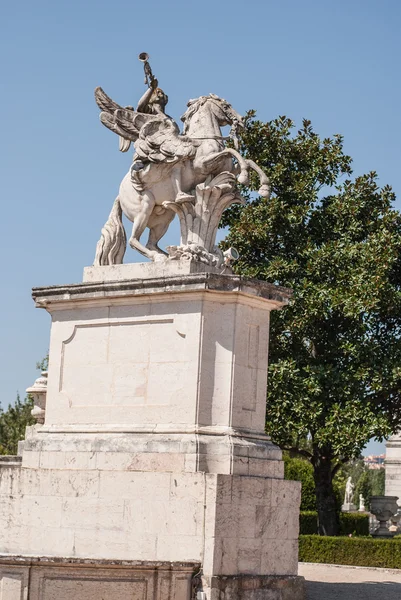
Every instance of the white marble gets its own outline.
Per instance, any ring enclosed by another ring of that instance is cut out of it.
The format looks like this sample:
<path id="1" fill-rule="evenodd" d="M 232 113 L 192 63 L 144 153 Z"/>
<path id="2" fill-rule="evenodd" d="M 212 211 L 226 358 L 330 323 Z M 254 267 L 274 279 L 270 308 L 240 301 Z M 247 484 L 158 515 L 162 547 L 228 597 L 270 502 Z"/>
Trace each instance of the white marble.
<path id="1" fill-rule="evenodd" d="M 63 470 L 1 468 L 0 495 L 7 500 L 0 517 L 2 533 L 1 552 L 10 554 L 72 557 L 84 559 L 106 559 L 186 562 L 203 560 L 205 575 L 234 575 L 239 573 L 295 575 L 297 566 L 298 515 L 293 509 L 300 501 L 300 483 L 271 478 L 196 473 L 113 470 L 75 470 L 64 466 Z"/>
<path id="2" fill-rule="evenodd" d="M 95 426 L 111 431 L 116 427 L 126 427 L 151 432 L 164 426 L 165 431 L 181 431 L 185 428 L 206 427 L 243 429 L 263 434 L 267 376 L 269 312 L 281 305 L 277 298 L 262 298 L 244 281 L 244 292 L 238 290 L 239 281 L 231 276 L 215 276 L 220 289 L 193 289 L 192 275 L 181 275 L 173 289 L 165 279 L 168 293 L 154 294 L 152 286 L 146 294 L 146 283 L 140 285 L 141 295 L 127 295 L 120 286 L 111 291 L 106 282 L 100 284 L 94 289 L 89 282 L 77 299 L 57 296 L 61 302 L 44 301 L 53 319 L 50 343 L 50 369 L 48 377 L 45 430 L 53 427 L 73 428 L 77 431 L 91 431 Z M 207 273 L 204 281 L 212 281 Z"/>
<path id="3" fill-rule="evenodd" d="M 118 281 L 134 279 L 147 279 L 157 277 L 169 277 L 200 273 L 212 272 L 220 274 L 232 274 L 231 268 L 224 265 L 220 267 L 214 267 L 201 262 L 181 260 L 167 260 L 161 263 L 148 262 L 120 264 L 101 266 L 84 267 L 83 280 L 85 282 Z"/>
<path id="4" fill-rule="evenodd" d="M 243 202 L 236 190 L 236 175 L 239 182 L 247 184 L 250 170 L 257 172 L 261 185 L 259 193 L 267 198 L 270 193 L 269 181 L 265 173 L 251 160 L 243 158 L 237 149 L 226 147 L 221 128 L 230 123 L 232 139 L 237 140 L 238 129 L 243 126 L 242 118 L 227 101 L 213 94 L 190 100 L 183 118 L 184 126 L 183 134 L 171 117 L 165 113 L 168 97 L 158 86 L 157 79 L 147 79 L 148 87 L 135 109 L 118 105 L 100 87 L 95 89 L 95 99 L 101 111 L 100 121 L 120 137 L 120 150 L 127 151 L 132 141 L 135 151 L 132 166 L 122 182 L 108 220 L 103 229 L 96 249 L 95 266 L 122 263 L 126 245 L 126 235 L 122 221 L 122 213 L 133 223 L 129 245 L 153 261 L 164 261 L 167 255 L 157 244 L 166 232 L 175 214 L 180 215 L 181 239 L 179 246 L 169 247 L 168 254 L 178 260 L 198 261 L 219 267 L 225 258 L 215 245 L 216 232 L 223 210 L 234 202 Z M 149 231 L 148 241 L 144 245 L 140 239 L 146 227 Z"/>

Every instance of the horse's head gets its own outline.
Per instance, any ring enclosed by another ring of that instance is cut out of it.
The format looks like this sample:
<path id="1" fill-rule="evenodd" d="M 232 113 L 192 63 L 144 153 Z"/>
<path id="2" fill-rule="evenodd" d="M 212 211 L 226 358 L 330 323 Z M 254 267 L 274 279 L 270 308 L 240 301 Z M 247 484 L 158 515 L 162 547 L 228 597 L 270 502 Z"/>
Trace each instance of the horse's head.
<path id="1" fill-rule="evenodd" d="M 187 132 L 190 121 L 195 114 L 202 107 L 211 111 L 217 120 L 220 127 L 227 125 L 243 126 L 243 121 L 241 115 L 239 115 L 227 101 L 212 93 L 207 96 L 202 96 L 196 99 L 188 101 L 188 109 L 181 118 L 184 123 L 184 134 Z"/>
<path id="2" fill-rule="evenodd" d="M 216 116 L 218 120 L 220 126 L 232 125 L 236 122 L 239 126 L 243 126 L 243 120 L 240 114 L 236 112 L 230 104 L 226 100 L 221 98 L 214 94 L 209 94 L 206 102 L 214 105 L 213 109 Z"/>

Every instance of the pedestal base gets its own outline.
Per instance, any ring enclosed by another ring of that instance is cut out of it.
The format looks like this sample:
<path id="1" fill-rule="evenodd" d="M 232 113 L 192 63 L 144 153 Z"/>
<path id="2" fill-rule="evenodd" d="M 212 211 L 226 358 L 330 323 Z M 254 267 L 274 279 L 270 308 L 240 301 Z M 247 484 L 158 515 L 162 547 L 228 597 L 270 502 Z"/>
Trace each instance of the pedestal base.
<path id="1" fill-rule="evenodd" d="M 375 537 L 382 538 L 393 538 L 396 532 L 393 532 L 389 530 L 386 525 L 379 527 L 374 531 L 372 535 Z"/>
<path id="2" fill-rule="evenodd" d="M 206 586 L 207 592 L 207 597 L 213 600 L 225 600 L 229 599 L 238 600 L 305 600 L 306 596 L 305 581 L 303 577 L 297 576 L 274 576 L 268 575 L 262 576 L 240 575 L 238 576 L 221 576 L 211 578 L 209 585 Z"/>
<path id="3" fill-rule="evenodd" d="M 107 451 L 102 453 L 102 467 L 98 458 L 98 468 L 84 468 L 77 455 L 67 451 L 54 456 L 45 452 L 39 456 L 40 467 L 29 469 L 27 461 L 20 466 L 0 466 L 0 493 L 2 500 L 0 553 L 12 555 L 29 555 L 100 560 L 134 560 L 201 563 L 205 576 L 246 574 L 296 575 L 298 558 L 298 509 L 301 483 L 274 478 L 170 471 L 135 470 L 135 454 L 124 470 L 116 468 L 114 462 L 108 463 Z"/>
<path id="4" fill-rule="evenodd" d="M 83 600 L 111 599 L 116 600 L 190 600 L 194 573 L 199 572 L 200 565 L 196 563 L 180 563 L 137 561 L 78 560 L 46 557 L 18 556 L 0 556 L 0 600 Z"/>
<path id="5" fill-rule="evenodd" d="M 351 503 L 346 503 L 344 504 L 343 504 L 341 509 L 343 513 L 344 512 L 357 512 L 358 510 L 355 504 Z"/>
<path id="6" fill-rule="evenodd" d="M 0 555 L 0 600 L 70 600 L 74 598 L 81 600 L 96 600 L 100 598 L 113 598 L 113 600 L 196 600 L 205 596 L 211 600 L 223 600 L 230 598 L 237 600 L 305 600 L 305 591 L 304 578 L 297 576 L 263 576 L 241 575 L 236 576 L 200 577 L 201 563 L 189 562 L 184 563 L 174 562 L 84 560 L 26 556 L 10 556 Z"/>
<path id="7" fill-rule="evenodd" d="M 28 429 L 22 452 L 22 462 L 0 463 L 0 553 L 10 555 L 3 558 L 3 581 L 0 587 L 0 600 L 19 600 L 26 589 L 25 600 L 93 600 L 104 597 L 125 600 L 227 600 L 231 597 L 247 600 L 303 600 L 302 580 L 297 578 L 300 482 L 284 480 L 281 451 L 264 435 L 269 325 L 269 312 L 286 304 L 290 291 L 262 282 L 208 272 L 191 272 L 192 266 L 180 264 L 167 267 L 181 271 L 175 274 L 164 272 L 153 279 L 136 279 L 133 271 L 152 271 L 156 266 L 124 266 L 86 271 L 86 283 L 33 290 L 36 304 L 52 314 L 49 366 L 44 426 Z M 46 565 L 31 556 L 48 556 Z M 198 578 L 191 580 L 196 567 Z"/>

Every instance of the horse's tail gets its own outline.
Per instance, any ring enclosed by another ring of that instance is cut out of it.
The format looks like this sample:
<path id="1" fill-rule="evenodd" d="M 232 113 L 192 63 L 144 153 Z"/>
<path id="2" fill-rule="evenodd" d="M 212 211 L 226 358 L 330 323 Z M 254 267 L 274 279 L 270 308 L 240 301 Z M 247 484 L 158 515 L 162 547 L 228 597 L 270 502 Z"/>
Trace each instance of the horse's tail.
<path id="1" fill-rule="evenodd" d="M 110 265 L 115 264 L 122 264 L 126 246 L 126 235 L 122 220 L 122 211 L 119 197 L 117 197 L 114 203 L 108 219 L 101 232 L 101 237 L 97 244 L 94 266 Z"/>

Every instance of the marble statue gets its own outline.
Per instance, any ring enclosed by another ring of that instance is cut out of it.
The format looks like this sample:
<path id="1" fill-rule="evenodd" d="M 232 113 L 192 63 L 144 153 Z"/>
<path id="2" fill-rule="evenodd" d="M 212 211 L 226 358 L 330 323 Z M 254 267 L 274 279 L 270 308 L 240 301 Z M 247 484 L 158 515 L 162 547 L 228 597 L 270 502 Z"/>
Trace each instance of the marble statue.
<path id="1" fill-rule="evenodd" d="M 344 504 L 352 504 L 353 502 L 354 489 L 355 487 L 353 483 L 352 482 L 352 478 L 348 477 L 346 484 Z"/>
<path id="2" fill-rule="evenodd" d="M 146 52 L 138 56 L 144 63 L 146 90 L 135 109 L 129 106 L 124 108 L 117 104 L 99 86 L 95 91 L 95 99 L 101 110 L 100 121 L 119 136 L 121 151 L 126 152 L 133 143 L 135 151 L 131 168 L 121 183 L 119 192 L 96 248 L 95 266 L 122 264 L 126 246 L 126 236 L 122 221 L 122 212 L 134 224 L 129 242 L 131 247 L 153 261 L 178 260 L 196 260 L 219 267 L 225 260 L 215 243 L 216 232 L 223 210 L 233 203 L 242 201 L 236 189 L 236 181 L 247 185 L 250 168 L 258 174 L 260 181 L 259 195 L 269 198 L 270 190 L 268 177 L 254 162 L 241 156 L 237 149 L 226 147 L 221 128 L 231 124 L 231 138 L 238 149 L 237 132 L 243 125 L 242 118 L 227 101 L 214 94 L 203 96 L 189 101 L 187 110 L 181 118 L 185 125 L 182 133 L 173 119 L 166 114 L 167 96 L 152 73 Z M 159 248 L 158 243 L 167 230 L 176 213 L 180 217 L 181 231 L 180 245 L 167 248 L 167 253 Z M 139 241 L 146 227 L 150 230 L 146 246 Z"/>
<path id="3" fill-rule="evenodd" d="M 359 512 L 364 512 L 366 511 L 365 504 L 365 500 L 362 494 L 359 494 Z"/>

